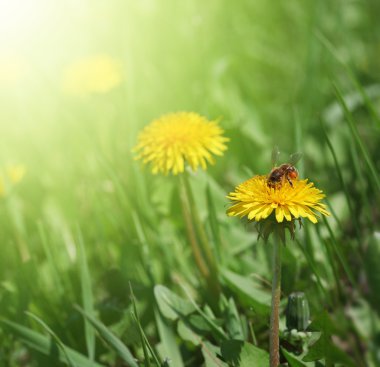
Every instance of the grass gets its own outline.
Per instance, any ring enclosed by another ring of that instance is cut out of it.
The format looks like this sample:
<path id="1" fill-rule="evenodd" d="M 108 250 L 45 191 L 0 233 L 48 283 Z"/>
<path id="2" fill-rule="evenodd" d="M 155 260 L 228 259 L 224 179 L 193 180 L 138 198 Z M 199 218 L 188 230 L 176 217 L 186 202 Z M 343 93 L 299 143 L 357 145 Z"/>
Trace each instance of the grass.
<path id="1" fill-rule="evenodd" d="M 299 347 L 281 338 L 282 360 L 292 366 L 379 366 L 380 305 L 378 272 L 380 253 L 379 226 L 379 95 L 376 91 L 380 75 L 378 63 L 380 28 L 376 16 L 380 11 L 377 1 L 356 2 L 324 1 L 312 4 L 294 0 L 276 4 L 259 1 L 220 2 L 94 1 L 85 1 L 78 8 L 47 6 L 40 12 L 44 30 L 25 32 L 24 37 L 9 34 L 12 44 L 3 43 L 0 49 L 0 132 L 2 136 L 0 174 L 5 177 L 5 166 L 20 163 L 26 167 L 26 175 L 16 185 L 7 180 L 7 193 L 0 198 L 1 240 L 0 273 L 0 366 L 149 366 L 196 367 L 268 365 L 271 279 L 271 245 L 258 240 L 254 224 L 226 217 L 228 202 L 225 196 L 251 175 L 269 173 L 272 147 L 279 145 L 283 162 L 296 150 L 304 153 L 298 167 L 302 177 L 307 177 L 325 192 L 333 215 L 315 226 L 306 222 L 283 250 L 282 292 L 280 328 L 284 332 L 286 297 L 294 291 L 304 291 L 311 307 L 312 334 L 308 352 L 298 355 Z M 230 140 L 227 151 L 205 172 L 190 173 L 184 183 L 171 176 L 154 176 L 132 157 L 139 129 L 158 116 L 181 110 L 195 111 L 211 119 L 218 118 Z M 61 85 L 66 65 L 95 54 L 107 54 L 121 62 L 122 74 L 120 84 L 104 93 L 90 93 L 81 96 L 64 94 Z M 206 264 L 211 265 L 215 279 L 205 280 L 195 265 L 179 198 L 186 188 L 189 216 L 193 219 Z M 11 51 L 28 64 L 24 75 L 12 83 L 3 77 L 3 61 Z M 210 283 L 220 290 L 219 300 L 209 289 Z M 70 27 L 61 20 L 61 14 L 71 21 Z"/>

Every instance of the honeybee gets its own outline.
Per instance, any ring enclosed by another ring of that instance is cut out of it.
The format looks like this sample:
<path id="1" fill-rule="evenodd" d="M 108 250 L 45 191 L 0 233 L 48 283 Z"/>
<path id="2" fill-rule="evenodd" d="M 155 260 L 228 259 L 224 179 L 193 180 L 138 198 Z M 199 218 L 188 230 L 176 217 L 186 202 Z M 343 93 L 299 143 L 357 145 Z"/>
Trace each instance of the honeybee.
<path id="1" fill-rule="evenodd" d="M 293 187 L 293 183 L 292 180 L 296 180 L 299 175 L 298 170 L 294 166 L 299 160 L 302 156 L 302 153 L 295 153 L 290 156 L 290 162 L 282 164 L 276 168 L 276 164 L 280 153 L 277 146 L 272 150 L 272 164 L 273 168 L 267 177 L 267 185 L 272 188 L 279 188 L 283 184 L 284 180 L 288 181 L 291 187 Z"/>

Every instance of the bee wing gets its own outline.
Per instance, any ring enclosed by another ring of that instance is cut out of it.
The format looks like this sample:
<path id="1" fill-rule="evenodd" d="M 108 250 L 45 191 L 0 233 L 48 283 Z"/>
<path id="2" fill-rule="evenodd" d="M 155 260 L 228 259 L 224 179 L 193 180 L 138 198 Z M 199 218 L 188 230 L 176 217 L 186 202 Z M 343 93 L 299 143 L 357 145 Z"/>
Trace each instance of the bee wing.
<path id="1" fill-rule="evenodd" d="M 280 152 L 278 146 L 274 146 L 274 148 L 273 148 L 271 157 L 272 167 L 275 167 L 277 164 L 279 158 Z"/>
<path id="2" fill-rule="evenodd" d="M 294 165 L 302 158 L 303 154 L 301 152 L 298 152 L 291 154 L 290 158 L 290 162 L 288 162 L 292 165 Z"/>

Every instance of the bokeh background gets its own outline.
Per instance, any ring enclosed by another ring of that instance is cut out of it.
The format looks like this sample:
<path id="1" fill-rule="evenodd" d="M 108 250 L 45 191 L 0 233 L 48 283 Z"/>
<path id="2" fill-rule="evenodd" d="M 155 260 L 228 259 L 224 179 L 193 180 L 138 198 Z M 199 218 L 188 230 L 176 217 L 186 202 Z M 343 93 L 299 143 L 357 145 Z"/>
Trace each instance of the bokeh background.
<path id="1" fill-rule="evenodd" d="M 338 349 L 349 356 L 354 366 L 380 366 L 379 336 L 380 280 L 377 274 L 380 265 L 379 220 L 380 38 L 380 4 L 377 0 L 291 1 L 160 1 L 84 0 L 78 1 L 17 0 L 0 2 L 0 171 L 2 176 L 0 207 L 0 316 L 44 335 L 50 334 L 26 310 L 45 322 L 65 345 L 108 366 L 126 366 L 116 351 L 92 335 L 74 304 L 82 305 L 118 335 L 141 362 L 143 355 L 137 324 L 131 316 L 130 283 L 135 293 L 142 329 L 162 360 L 169 355 L 173 366 L 213 366 L 204 353 L 204 345 L 186 342 L 173 325 L 168 325 L 177 352 L 170 356 L 173 347 L 158 326 L 160 318 L 153 287 L 161 283 L 181 295 L 181 283 L 189 286 L 200 306 L 205 302 L 180 215 L 177 181 L 171 176 L 152 176 L 149 170 L 134 160 L 133 148 L 139 131 L 150 121 L 168 112 L 193 111 L 220 122 L 230 140 L 227 152 L 206 172 L 198 172 L 190 178 L 201 217 L 215 246 L 220 246 L 220 265 L 250 280 L 264 293 L 270 291 L 267 284 L 271 277 L 267 248 L 257 240 L 253 225 L 226 218 L 227 193 L 253 174 L 266 174 L 271 168 L 270 156 L 273 146 L 280 146 L 283 162 L 296 150 L 304 155 L 298 167 L 302 176 L 311 178 L 325 193 L 333 215 L 318 227 L 304 225 L 297 245 L 290 242 L 285 252 L 283 279 L 284 297 L 293 291 L 307 292 L 313 316 L 326 308 L 337 327 L 333 340 Z M 57 357 L 25 343 L 26 336 L 5 327 L 1 329 L 0 361 L 2 366 L 60 366 Z M 235 284 L 223 279 L 223 294 L 234 299 L 239 313 L 246 323 L 252 318 L 259 348 L 267 349 L 267 323 L 251 309 L 253 301 Z M 205 332 L 202 338 L 217 347 L 216 339 Z M 209 225 L 211 216 L 219 235 Z M 96 345 L 94 356 L 87 352 Z"/>

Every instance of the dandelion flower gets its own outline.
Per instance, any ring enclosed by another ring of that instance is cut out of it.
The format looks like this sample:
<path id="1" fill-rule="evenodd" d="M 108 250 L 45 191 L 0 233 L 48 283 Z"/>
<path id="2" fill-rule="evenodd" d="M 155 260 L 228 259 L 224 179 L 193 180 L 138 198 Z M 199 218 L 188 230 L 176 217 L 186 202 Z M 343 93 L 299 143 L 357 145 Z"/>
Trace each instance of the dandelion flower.
<path id="1" fill-rule="evenodd" d="M 87 95 L 93 93 L 105 93 L 109 91 L 120 84 L 123 78 L 121 65 L 119 61 L 107 55 L 97 55 L 91 57 L 85 58 L 70 65 L 66 70 L 64 77 L 63 88 L 68 94 L 75 95 Z"/>
<path id="2" fill-rule="evenodd" d="M 325 206 L 321 201 L 325 196 L 322 191 L 316 188 L 313 183 L 303 180 L 293 180 L 293 187 L 286 181 L 276 187 L 269 187 L 267 183 L 267 176 L 263 175 L 259 175 L 251 178 L 236 187 L 234 192 L 230 193 L 227 197 L 233 202 L 231 207 L 227 211 L 228 216 L 238 216 L 242 217 L 247 216 L 249 220 L 258 221 L 268 218 L 273 212 L 277 222 L 281 224 L 284 220 L 289 222 L 302 217 L 309 219 L 312 223 L 317 223 L 318 212 L 326 216 L 330 215 Z"/>
<path id="3" fill-rule="evenodd" d="M 213 155 L 217 155 L 221 156 L 227 148 L 225 143 L 230 139 L 223 136 L 223 131 L 216 121 L 210 121 L 196 113 L 190 112 L 178 112 L 165 115 L 155 120 L 143 129 L 138 138 L 138 143 L 134 150 L 138 153 L 136 159 L 141 159 L 144 164 L 150 164 L 153 174 L 160 173 L 168 174 L 170 172 L 176 175 L 184 171 L 186 162 L 195 171 L 200 166 L 205 170 L 208 163 L 213 165 L 214 161 Z"/>

